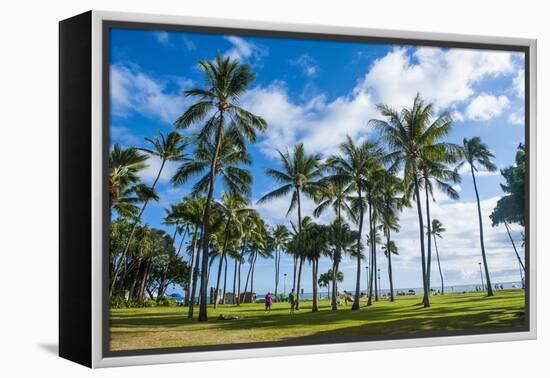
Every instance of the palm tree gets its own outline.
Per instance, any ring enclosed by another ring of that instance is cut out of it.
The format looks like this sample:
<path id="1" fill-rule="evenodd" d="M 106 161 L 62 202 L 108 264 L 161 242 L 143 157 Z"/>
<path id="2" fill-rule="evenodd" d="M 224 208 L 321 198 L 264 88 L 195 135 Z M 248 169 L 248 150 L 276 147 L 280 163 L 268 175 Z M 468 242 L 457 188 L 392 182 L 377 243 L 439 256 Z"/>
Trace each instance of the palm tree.
<path id="1" fill-rule="evenodd" d="M 147 168 L 146 160 L 150 157 L 145 154 L 141 154 L 137 148 L 122 148 L 119 144 L 115 144 L 109 155 L 109 203 L 110 209 L 114 209 L 122 216 L 129 217 L 133 217 L 137 214 L 138 209 L 135 205 L 136 202 L 140 202 L 140 198 L 139 193 L 148 189 L 147 185 L 139 184 L 140 180 L 139 172 Z M 137 196 L 132 195 L 137 194 Z"/>
<path id="2" fill-rule="evenodd" d="M 370 253 L 369 273 L 369 277 L 370 281 L 368 284 L 369 291 L 368 296 L 367 306 L 372 306 L 373 291 L 374 287 L 374 293 L 375 301 L 379 301 L 378 292 L 379 294 L 378 282 L 376 279 L 377 265 L 377 261 L 376 246 L 383 243 L 379 231 L 381 227 L 376 225 L 376 220 L 378 216 L 377 212 L 373 210 L 371 214 L 370 219 L 372 219 L 372 224 L 370 232 L 367 236 L 367 243 L 370 247 L 371 255 Z M 373 209 L 374 205 L 369 208 Z"/>
<path id="3" fill-rule="evenodd" d="M 391 258 L 392 254 L 394 255 L 398 255 L 398 248 L 394 241 L 393 240 L 389 240 L 382 248 L 384 254 L 388 259 L 388 268 L 390 288 L 390 301 L 394 301 L 395 300 L 394 295 L 393 285 L 392 268 Z"/>
<path id="4" fill-rule="evenodd" d="M 247 111 L 238 105 L 239 98 L 244 94 L 255 79 L 255 75 L 248 64 L 240 64 L 238 60 L 234 60 L 229 57 L 224 59 L 219 53 L 214 61 L 206 59 L 199 61 L 198 65 L 206 77 L 206 87 L 190 89 L 184 92 L 187 97 L 197 98 L 197 102 L 190 106 L 187 111 L 176 120 L 175 127 L 184 129 L 203 120 L 208 117 L 198 136 L 202 142 L 209 141 L 213 147 L 207 190 L 207 198 L 203 221 L 202 251 L 203 255 L 201 282 L 201 301 L 199 313 L 199 321 L 207 321 L 207 308 L 206 304 L 207 290 L 207 259 L 209 247 L 209 221 L 216 180 L 218 159 L 223 139 L 227 131 L 231 131 L 238 139 L 244 148 L 245 140 L 255 143 L 257 131 L 264 131 L 267 125 L 264 119 Z"/>
<path id="5" fill-rule="evenodd" d="M 391 239 L 391 231 L 397 232 L 400 230 L 398 214 L 404 206 L 408 206 L 408 201 L 403 196 L 403 181 L 394 174 L 392 167 L 383 174 L 381 189 L 381 224 L 383 232 L 386 237 L 386 243 L 383 247 L 383 251 L 388 259 L 388 272 L 390 288 L 390 301 L 394 301 L 393 278 L 391 255 L 398 254 L 396 245 Z"/>
<path id="6" fill-rule="evenodd" d="M 461 182 L 460 177 L 457 171 L 447 168 L 446 164 L 456 162 L 460 148 L 459 146 L 452 145 L 447 154 L 443 153 L 431 158 L 423 159 L 420 166 L 422 184 L 425 191 L 425 201 L 427 224 L 427 266 L 426 271 L 427 275 L 426 279 L 429 292 L 431 292 L 431 259 L 432 255 L 431 240 L 431 224 L 432 226 L 430 211 L 430 198 L 435 202 L 434 193 L 434 185 L 448 197 L 454 200 L 459 199 L 459 193 L 454 189 L 452 185 L 446 182 L 457 183 Z"/>
<path id="7" fill-rule="evenodd" d="M 143 148 L 139 148 L 139 150 L 143 151 L 151 156 L 155 156 L 159 158 L 161 163 L 156 176 L 151 186 L 151 190 L 153 192 L 159 180 L 167 161 L 182 161 L 186 159 L 184 151 L 187 146 L 187 142 L 183 136 L 176 132 L 171 132 L 166 136 L 161 133 L 158 137 L 152 138 L 145 138 L 145 140 L 152 144 L 153 149 Z M 150 199 L 146 199 L 137 215 L 129 236 L 127 242 L 115 271 L 111 285 L 110 291 L 113 292 L 117 278 L 125 261 L 129 246 L 134 236 L 137 227 L 148 203 Z"/>
<path id="8" fill-rule="evenodd" d="M 278 182 L 282 184 L 282 186 L 265 195 L 257 201 L 260 204 L 278 198 L 285 196 L 292 193 L 291 202 L 287 212 L 287 216 L 297 207 L 298 223 L 298 233 L 302 228 L 302 217 L 301 194 L 303 193 L 309 197 L 314 198 L 319 187 L 318 180 L 322 174 L 320 168 L 321 154 L 316 154 L 310 155 L 306 154 L 303 143 L 300 143 L 294 146 L 292 154 L 288 151 L 284 153 L 278 151 L 283 168 L 282 170 L 270 168 L 266 169 L 266 174 L 270 176 Z M 295 279 L 295 288 L 297 288 L 296 309 L 299 310 L 300 284 L 301 271 L 304 259 L 304 257 L 299 258 L 298 279 Z"/>
<path id="9" fill-rule="evenodd" d="M 356 249 L 357 266 L 356 281 L 356 288 L 352 310 L 359 310 L 360 286 L 362 249 L 361 238 L 363 227 L 363 223 L 365 202 L 363 197 L 366 187 L 368 179 L 372 172 L 372 168 L 382 162 L 383 158 L 383 151 L 376 142 L 365 141 L 359 145 L 355 144 L 349 135 L 346 140 L 340 146 L 341 155 L 336 155 L 332 156 L 327 159 L 327 169 L 333 174 L 327 179 L 334 182 L 340 181 L 345 185 L 350 185 L 349 191 L 357 194 L 356 206 L 358 209 L 357 213 L 358 231 Z"/>
<path id="10" fill-rule="evenodd" d="M 274 229 L 272 232 L 272 244 L 275 249 L 275 254 L 274 258 L 275 262 L 275 289 L 274 294 L 275 298 L 277 298 L 280 273 L 280 266 L 281 254 L 286 248 L 290 235 L 288 228 L 285 225 L 279 224 Z"/>
<path id="11" fill-rule="evenodd" d="M 353 211 L 350 206 L 350 202 L 353 199 L 351 191 L 352 186 L 346 185 L 341 181 L 337 180 L 333 181 L 325 179 L 319 181 L 320 185 L 315 196 L 315 201 L 317 205 L 313 213 L 315 217 L 320 217 L 330 206 L 337 218 L 342 218 L 342 209 L 351 219 Z"/>
<path id="12" fill-rule="evenodd" d="M 338 291 L 337 286 L 337 282 L 342 282 L 339 278 L 343 273 L 339 269 L 342 258 L 345 253 L 350 253 L 354 247 L 354 242 L 357 238 L 357 232 L 351 230 L 348 224 L 342 219 L 344 218 L 337 217 L 332 224 L 329 225 L 327 230 L 328 234 L 328 253 L 332 260 L 332 268 L 328 271 L 332 273 L 330 277 L 332 283 L 331 310 L 337 310 L 337 295 Z"/>
<path id="13" fill-rule="evenodd" d="M 442 235 L 446 230 L 442 223 L 437 219 L 434 218 L 432 221 L 431 230 L 431 236 L 433 236 L 436 253 L 437 260 L 438 266 L 441 282 L 441 295 L 445 294 L 444 293 L 444 283 L 438 250 L 437 242 L 437 238 L 442 238 Z"/>
<path id="14" fill-rule="evenodd" d="M 332 269 L 329 269 L 328 271 L 319 275 L 318 282 L 319 287 L 326 287 L 327 289 L 327 298 L 331 298 L 330 289 L 331 284 L 333 281 L 333 277 L 336 277 L 336 281 L 340 283 L 343 282 L 344 278 L 344 274 L 340 270 L 336 275 Z M 333 292 L 332 296 L 336 295 L 333 290 Z"/>
<path id="15" fill-rule="evenodd" d="M 494 156 L 491 152 L 486 144 L 482 143 L 479 137 L 474 137 L 470 139 L 464 138 L 463 143 L 463 147 L 461 153 L 462 160 L 457 168 L 458 171 L 463 165 L 468 164 L 470 168 L 473 183 L 476 196 L 478 215 L 480 238 L 481 252 L 484 266 L 487 288 L 487 296 L 494 296 L 493 292 L 489 272 L 485 250 L 483 228 L 482 216 L 478 189 L 475 174 L 481 166 L 491 173 L 497 170 L 497 168 L 491 160 Z"/>
<path id="16" fill-rule="evenodd" d="M 416 201 L 419 224 L 419 233 L 422 269 L 423 297 L 423 307 L 430 307 L 427 273 L 426 255 L 424 235 L 424 223 L 420 198 L 422 162 L 426 160 L 431 161 L 438 161 L 439 157 L 455 153 L 455 145 L 440 141 L 444 136 L 448 135 L 452 127 L 452 119 L 446 112 L 433 120 L 433 104 L 426 104 L 417 94 L 411 108 L 404 108 L 399 112 L 386 105 L 378 105 L 377 108 L 385 119 L 383 120 L 374 119 L 369 122 L 381 131 L 381 137 L 388 145 L 392 151 L 390 155 L 396 162 L 404 166 L 404 181 L 412 184 L 412 195 Z"/>
<path id="17" fill-rule="evenodd" d="M 247 202 L 240 194 L 231 194 L 224 192 L 221 196 L 221 201 L 217 203 L 223 220 L 225 224 L 223 239 L 223 246 L 222 246 L 216 286 L 216 293 L 218 292 L 219 288 L 222 263 L 226 261 L 226 255 L 231 238 L 235 239 L 235 235 L 240 236 L 242 228 L 240 220 L 254 210 L 246 207 Z M 217 300 L 214 303 L 214 308 L 217 308 Z"/>

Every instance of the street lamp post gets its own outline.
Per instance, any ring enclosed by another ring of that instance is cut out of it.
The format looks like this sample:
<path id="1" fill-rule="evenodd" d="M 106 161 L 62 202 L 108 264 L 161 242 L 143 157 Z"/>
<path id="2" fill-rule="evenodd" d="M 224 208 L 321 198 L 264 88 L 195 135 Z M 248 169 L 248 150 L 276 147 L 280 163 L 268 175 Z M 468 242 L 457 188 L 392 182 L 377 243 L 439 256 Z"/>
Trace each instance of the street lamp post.
<path id="1" fill-rule="evenodd" d="M 380 268 L 378 268 L 378 283 L 379 295 L 381 298 L 382 294 L 381 283 Z"/>
<path id="2" fill-rule="evenodd" d="M 369 273 L 368 266 L 365 267 L 366 271 L 366 286 L 367 294 L 368 296 L 369 288 Z"/>
<path id="3" fill-rule="evenodd" d="M 286 280 L 287 274 L 285 273 L 283 274 L 284 278 L 284 293 L 286 296 Z"/>
<path id="4" fill-rule="evenodd" d="M 479 261 L 478 266 L 479 264 L 480 274 L 482 286 L 482 290 L 485 290 L 485 288 L 483 276 L 482 272 L 481 261 L 480 263 Z"/>

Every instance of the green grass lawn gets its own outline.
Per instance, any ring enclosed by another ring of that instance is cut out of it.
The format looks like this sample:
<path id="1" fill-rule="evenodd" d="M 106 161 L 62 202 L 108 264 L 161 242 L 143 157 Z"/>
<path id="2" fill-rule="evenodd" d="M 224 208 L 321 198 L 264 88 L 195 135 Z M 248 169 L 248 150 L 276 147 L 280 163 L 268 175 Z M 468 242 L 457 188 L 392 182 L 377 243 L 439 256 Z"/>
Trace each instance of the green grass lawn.
<path id="1" fill-rule="evenodd" d="M 301 310 L 290 316 L 288 303 L 274 303 L 272 313 L 265 313 L 263 304 L 244 304 L 239 307 L 232 305 L 220 305 L 216 310 L 209 308 L 209 321 L 200 323 L 195 319 L 187 319 L 187 307 L 162 307 L 131 309 L 111 309 L 110 314 L 110 343 L 111 351 L 229 344 L 278 341 L 311 342 L 323 342 L 361 335 L 377 337 L 386 335 L 407 334 L 412 335 L 427 331 L 438 331 L 485 330 L 493 328 L 523 327 L 525 319 L 523 290 L 496 291 L 494 297 L 485 297 L 482 293 L 450 294 L 431 297 L 432 304 L 431 308 L 422 308 L 419 296 L 397 297 L 395 302 L 382 300 L 369 307 L 364 306 L 358 311 L 350 311 L 350 306 L 340 307 L 338 311 L 331 311 L 328 299 L 320 301 L 320 312 L 311 313 L 311 302 L 303 301 Z M 219 314 L 239 316 L 238 320 L 225 321 L 217 320 Z"/>

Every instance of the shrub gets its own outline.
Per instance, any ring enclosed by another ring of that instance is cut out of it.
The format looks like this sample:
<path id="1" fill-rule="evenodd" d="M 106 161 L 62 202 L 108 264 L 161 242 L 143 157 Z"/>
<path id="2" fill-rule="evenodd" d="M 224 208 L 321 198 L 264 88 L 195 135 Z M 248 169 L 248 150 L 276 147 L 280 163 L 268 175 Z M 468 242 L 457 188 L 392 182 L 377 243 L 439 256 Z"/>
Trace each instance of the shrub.
<path id="1" fill-rule="evenodd" d="M 157 305 L 166 307 L 175 306 L 177 305 L 176 301 L 172 298 L 159 298 L 161 299 L 157 300 Z"/>

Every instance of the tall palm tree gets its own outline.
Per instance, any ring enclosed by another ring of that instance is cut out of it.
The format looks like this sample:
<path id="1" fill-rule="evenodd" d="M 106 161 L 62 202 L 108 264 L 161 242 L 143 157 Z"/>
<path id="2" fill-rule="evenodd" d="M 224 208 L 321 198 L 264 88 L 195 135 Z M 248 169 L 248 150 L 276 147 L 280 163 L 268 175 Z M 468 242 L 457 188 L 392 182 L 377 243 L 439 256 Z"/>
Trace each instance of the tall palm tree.
<path id="1" fill-rule="evenodd" d="M 285 251 L 290 235 L 288 228 L 284 224 L 279 224 L 273 229 L 272 236 L 272 243 L 275 250 L 275 254 L 274 258 L 275 262 L 275 289 L 274 294 L 276 299 L 278 292 L 278 287 L 280 275 L 280 262 L 282 253 Z"/>
<path id="2" fill-rule="evenodd" d="M 491 161 L 494 157 L 486 144 L 482 143 L 480 137 L 474 137 L 470 139 L 464 138 L 463 143 L 463 147 L 461 153 L 462 160 L 456 169 L 460 169 L 463 165 L 467 164 L 469 165 L 476 196 L 478 215 L 481 252 L 485 272 L 487 288 L 487 296 L 494 296 L 493 292 L 490 277 L 485 250 L 483 228 L 482 215 L 478 190 L 475 173 L 481 167 L 485 168 L 488 172 L 493 172 L 497 170 L 496 165 Z"/>
<path id="3" fill-rule="evenodd" d="M 320 256 L 328 254 L 327 241 L 327 228 L 324 226 L 316 224 L 312 222 L 299 233 L 301 254 L 311 263 L 312 269 L 312 288 L 313 292 L 312 307 L 312 312 L 318 312 L 318 267 Z"/>
<path id="4" fill-rule="evenodd" d="M 208 118 L 199 133 L 198 138 L 202 141 L 211 141 L 213 148 L 210 164 L 210 169 L 207 190 L 207 198 L 203 221 L 202 251 L 203 255 L 201 282 L 201 301 L 198 321 L 208 321 L 206 304 L 207 290 L 207 259 L 209 247 L 209 222 L 211 208 L 215 187 L 216 176 L 218 172 L 216 167 L 223 138 L 228 130 L 234 133 L 244 148 L 245 140 L 255 143 L 257 131 L 265 131 L 267 124 L 264 119 L 240 107 L 238 103 L 240 97 L 244 94 L 255 79 L 255 75 L 249 64 L 241 64 L 238 60 L 234 60 L 229 57 L 223 58 L 219 53 L 214 61 L 206 59 L 199 61 L 198 65 L 205 76 L 207 84 L 203 87 L 191 89 L 184 92 L 186 96 L 196 98 L 197 102 L 190 106 L 187 111 L 176 120 L 175 124 L 177 128 L 185 129 Z"/>
<path id="5" fill-rule="evenodd" d="M 386 237 L 386 242 L 383 249 L 388 260 L 388 272 L 390 288 L 390 300 L 394 302 L 393 277 L 391 257 L 392 253 L 397 255 L 397 248 L 391 238 L 391 231 L 397 232 L 400 230 L 398 214 L 404 206 L 408 206 L 408 202 L 403 195 L 404 189 L 402 180 L 396 176 L 391 166 L 382 176 L 381 195 L 381 224 L 383 232 Z M 395 251 L 392 250 L 393 246 Z"/>
<path id="6" fill-rule="evenodd" d="M 444 283 L 441 266 L 440 261 L 440 259 L 438 251 L 437 238 L 442 238 L 442 235 L 446 230 L 442 223 L 437 219 L 434 218 L 432 221 L 431 228 L 431 236 L 433 236 L 436 253 L 437 260 L 438 266 L 441 282 L 441 295 L 445 294 L 444 293 Z"/>
<path id="7" fill-rule="evenodd" d="M 416 201 L 419 224 L 419 236 L 422 268 L 423 298 L 424 307 L 430 306 L 427 276 L 426 255 L 424 233 L 424 221 L 420 199 L 421 179 L 420 170 L 422 162 L 426 159 L 434 161 L 440 156 L 448 154 L 454 150 L 454 145 L 441 141 L 452 129 L 452 119 L 446 112 L 434 119 L 433 112 L 433 104 L 425 103 L 418 94 L 414 100 L 412 107 L 403 109 L 399 112 L 383 104 L 377 106 L 378 110 L 385 119 L 380 120 L 374 119 L 369 122 L 381 131 L 381 136 L 393 152 L 389 156 L 404 167 L 404 178 L 407 183 L 412 183 L 412 195 Z"/>
<path id="8" fill-rule="evenodd" d="M 385 256 L 387 257 L 388 261 L 388 271 L 390 287 L 390 301 L 394 301 L 395 300 L 393 287 L 392 266 L 391 259 L 392 254 L 396 255 L 400 254 L 398 252 L 398 248 L 394 241 L 392 240 L 388 240 L 386 244 L 382 247 L 382 250 Z"/>
<path id="9" fill-rule="evenodd" d="M 341 217 L 337 217 L 328 227 L 327 231 L 328 235 L 327 239 L 328 243 L 328 253 L 332 260 L 332 269 L 328 270 L 331 273 L 330 278 L 332 286 L 331 306 L 332 310 L 337 310 L 337 295 L 338 291 L 337 287 L 337 283 L 342 281 L 338 278 L 344 274 L 339 270 L 339 266 L 342 260 L 343 255 L 352 251 L 354 247 L 354 243 L 357 238 L 357 232 L 350 229 L 349 225 Z"/>
<path id="10" fill-rule="evenodd" d="M 314 198 L 317 190 L 319 186 L 318 181 L 322 174 L 320 167 L 321 155 L 317 154 L 310 155 L 306 154 L 303 143 L 299 143 L 293 147 L 292 155 L 289 151 L 284 152 L 278 151 L 282 165 L 282 170 L 270 168 L 266 169 L 266 174 L 270 176 L 278 182 L 282 184 L 282 186 L 265 195 L 257 201 L 260 204 L 292 193 L 291 202 L 287 212 L 287 216 L 295 209 L 297 209 L 298 221 L 298 233 L 302 228 L 302 214 L 301 197 L 302 193 L 309 197 Z M 300 298 L 300 283 L 301 271 L 304 259 L 304 257 L 299 258 L 298 277 L 296 284 L 297 293 L 296 304 L 296 309 L 299 310 Z"/>
<path id="11" fill-rule="evenodd" d="M 145 140 L 151 144 L 153 148 L 138 148 L 150 156 L 154 156 L 160 159 L 160 166 L 156 176 L 151 186 L 151 190 L 154 191 L 164 169 L 166 162 L 171 161 L 182 161 L 186 159 L 184 151 L 187 146 L 187 142 L 183 136 L 176 132 L 171 132 L 166 135 L 162 134 L 154 138 L 145 138 Z M 124 265 L 130 244 L 134 236 L 136 229 L 147 206 L 149 199 L 144 201 L 137 216 L 118 264 L 115 270 L 110 290 L 112 294 L 115 287 L 117 278 L 121 270 Z"/>
<path id="12" fill-rule="evenodd" d="M 346 185 L 341 181 L 338 180 L 332 181 L 328 179 L 323 179 L 319 181 L 319 187 L 315 197 L 315 201 L 317 206 L 314 210 L 313 215 L 316 217 L 320 217 L 329 207 L 333 210 L 336 217 L 341 219 L 342 215 L 342 209 L 351 219 L 353 211 L 350 206 L 350 202 L 353 198 L 353 193 L 351 193 L 351 185 Z"/>
<path id="13" fill-rule="evenodd" d="M 382 148 L 375 142 L 365 141 L 357 146 L 348 134 L 346 141 L 340 145 L 340 154 L 331 156 L 327 160 L 327 166 L 330 173 L 329 180 L 336 182 L 340 181 L 345 185 L 350 185 L 349 190 L 357 194 L 357 208 L 358 232 L 356 246 L 357 269 L 356 276 L 356 286 L 353 306 L 351 310 L 358 310 L 360 298 L 360 287 L 362 248 L 361 239 L 363 228 L 363 223 L 365 202 L 363 197 L 366 186 L 372 171 L 373 166 L 379 165 L 382 162 L 384 154 Z"/>
<path id="14" fill-rule="evenodd" d="M 459 194 L 450 183 L 460 183 L 460 176 L 457 171 L 447 168 L 446 164 L 454 162 L 458 159 L 459 146 L 454 146 L 450 149 L 448 154 L 439 154 L 436 160 L 424 159 L 421 164 L 421 178 L 425 193 L 425 202 L 427 225 L 427 275 L 426 279 L 429 293 L 431 290 L 431 259 L 432 255 L 431 240 L 431 228 L 432 224 L 430 212 L 430 198 L 435 202 L 434 193 L 434 185 L 441 192 L 451 199 L 456 200 L 459 198 Z"/>

